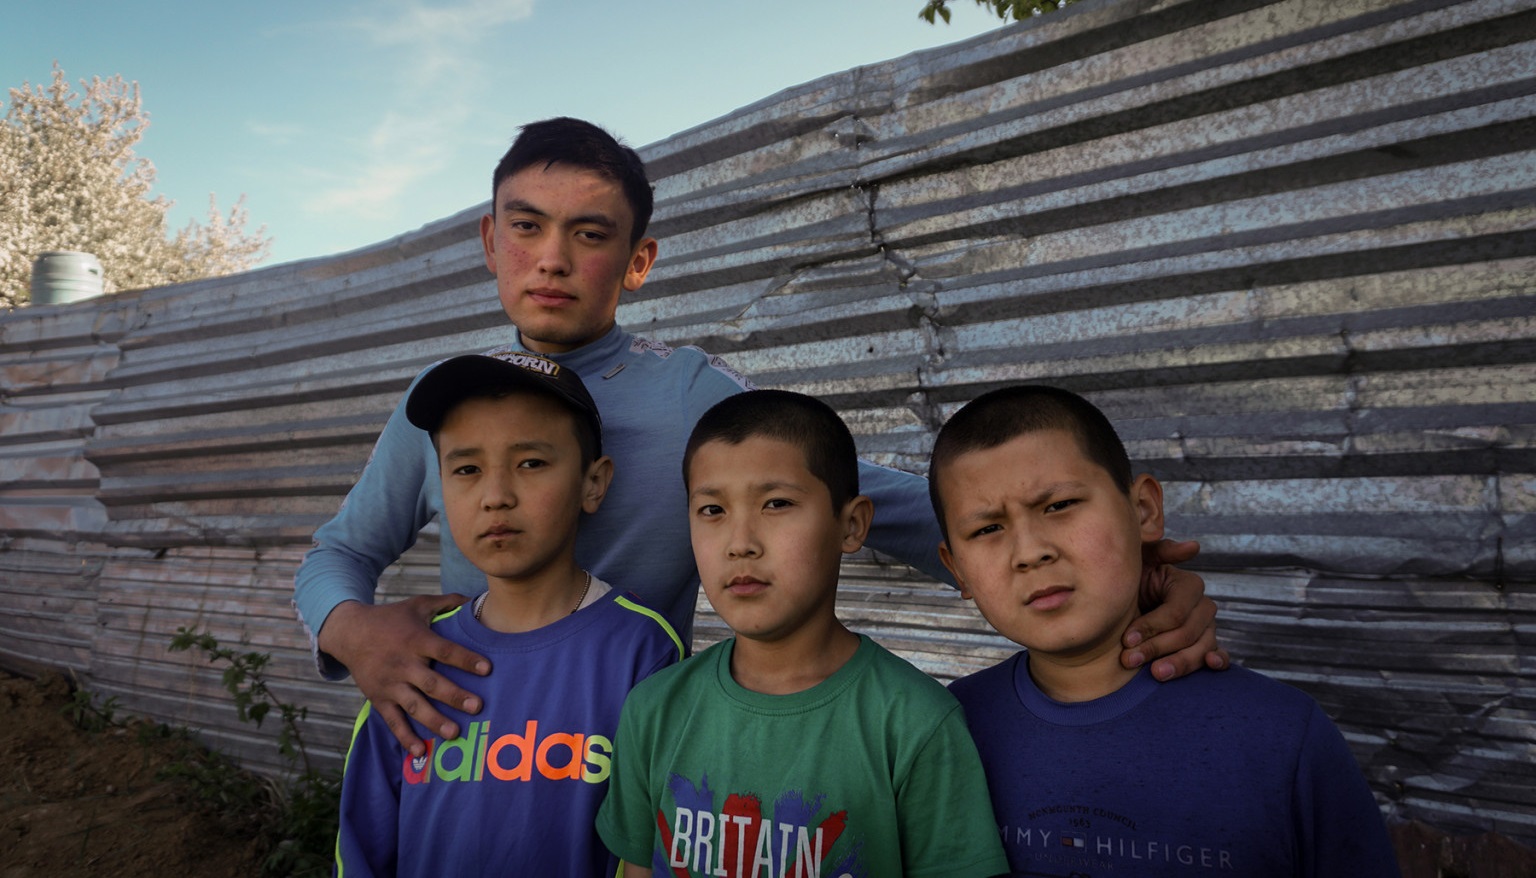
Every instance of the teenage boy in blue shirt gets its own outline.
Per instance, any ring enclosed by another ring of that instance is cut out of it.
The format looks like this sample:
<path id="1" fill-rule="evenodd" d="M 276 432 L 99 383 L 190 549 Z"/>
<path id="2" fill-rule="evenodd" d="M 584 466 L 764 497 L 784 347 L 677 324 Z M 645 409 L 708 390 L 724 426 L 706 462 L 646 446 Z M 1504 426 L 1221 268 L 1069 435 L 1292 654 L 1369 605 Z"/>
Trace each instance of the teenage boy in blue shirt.
<path id="1" fill-rule="evenodd" d="M 625 861 L 625 878 L 651 875 L 798 878 L 845 875 L 982 878 L 1006 872 L 977 755 L 956 701 L 936 682 L 866 637 L 851 632 L 835 615 L 841 556 L 861 548 L 875 510 L 861 493 L 854 441 L 836 412 L 813 397 L 762 389 L 728 398 L 710 409 L 695 426 L 682 461 L 693 550 L 706 596 L 735 636 L 638 684 L 623 708 L 609 793 L 599 812 L 598 831 L 609 847 Z"/>
<path id="2" fill-rule="evenodd" d="M 522 351 L 545 356 L 580 375 L 602 411 L 617 476 L 601 509 L 582 524 L 575 556 L 593 575 L 625 584 L 666 616 L 688 644 L 698 589 L 678 468 L 689 431 L 705 409 L 751 385 L 719 359 L 690 346 L 674 350 L 626 332 L 615 323 L 619 297 L 639 291 L 658 255 L 657 241 L 645 235 L 652 208 L 652 191 L 639 155 L 591 123 L 561 117 L 525 126 L 494 172 L 492 213 L 481 219 L 481 243 L 504 310 L 515 328 L 510 343 L 487 353 Z M 424 746 L 406 716 L 450 739 L 462 728 L 434 705 L 440 703 L 474 715 L 482 703 L 474 685 L 458 685 L 439 672 L 448 665 L 483 675 L 492 667 L 486 657 L 433 635 L 426 620 L 480 589 L 481 576 L 450 541 L 442 541 L 442 597 L 423 596 L 376 607 L 372 600 L 379 574 L 414 543 L 422 526 L 443 512 L 434 455 L 426 434 L 408 423 L 402 406 L 390 417 L 365 468 L 334 519 L 321 526 L 295 578 L 295 601 L 326 677 L 340 678 L 348 672 L 404 745 L 420 756 Z M 1227 659 L 1215 646 L 1214 607 L 1197 576 L 1176 570 L 1148 590 L 1163 605 L 1137 622 L 1127 640 L 1126 662 L 1152 662 L 1160 679 Z M 860 481 L 877 508 L 869 545 L 941 579 L 946 576 L 935 552 L 939 539 L 921 476 L 861 463 Z M 1195 545 L 1162 543 L 1152 548 L 1153 563 L 1178 563 L 1192 556 Z"/>
<path id="3" fill-rule="evenodd" d="M 338 876 L 460 876 L 509 875 L 612 876 L 618 865 L 595 835 L 593 820 L 606 787 L 621 704 L 634 683 L 683 657 L 683 644 L 663 618 L 581 568 L 574 556 L 578 520 L 598 510 L 615 473 L 612 461 L 602 454 L 602 431 L 596 407 L 577 374 L 537 355 L 511 351 L 499 357 L 467 356 L 444 361 L 427 372 L 406 400 L 409 421 L 429 434 L 439 456 L 442 493 L 451 540 L 482 574 L 482 593 L 432 622 L 436 635 L 497 660 L 499 668 L 479 684 L 486 706 L 475 718 L 446 708 L 466 734 L 450 742 L 421 727 L 426 752 L 413 758 L 368 704 L 360 712 L 345 768 L 336 859 Z M 467 673 L 448 666 L 440 672 L 457 683 L 467 682 Z"/>
<path id="4" fill-rule="evenodd" d="M 1310 876 L 1398 876 L 1395 858 L 1377 805 L 1341 735 L 1312 699 L 1300 691 L 1239 667 L 1222 674 L 1198 672 L 1160 686 L 1142 669 L 1126 669 L 1119 660 L 1120 638 L 1136 614 L 1142 545 L 1163 535 L 1162 490 L 1150 474 L 1134 477 L 1124 447 L 1105 417 L 1082 397 L 1053 387 L 1017 386 L 986 393 L 955 413 L 936 438 L 930 468 L 932 503 L 945 536 L 940 553 L 961 589 L 997 631 L 1027 649 L 1002 663 L 953 683 L 985 766 L 993 807 L 1013 874 L 1181 876 L 1212 870 L 1252 878 Z"/>

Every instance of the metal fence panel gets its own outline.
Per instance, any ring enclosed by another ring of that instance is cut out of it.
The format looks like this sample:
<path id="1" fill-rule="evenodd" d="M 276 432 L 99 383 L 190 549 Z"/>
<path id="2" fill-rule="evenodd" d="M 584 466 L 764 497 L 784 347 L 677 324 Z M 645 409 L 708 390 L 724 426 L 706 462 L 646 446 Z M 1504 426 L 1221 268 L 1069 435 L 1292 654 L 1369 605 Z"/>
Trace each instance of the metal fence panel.
<path id="1" fill-rule="evenodd" d="M 701 345 L 764 384 L 818 393 L 845 413 L 867 457 L 920 472 L 935 429 L 964 401 L 1009 381 L 1049 381 L 1088 394 L 1118 423 L 1134 457 L 1165 481 L 1171 532 L 1203 538 L 1199 568 L 1222 606 L 1222 636 L 1242 662 L 1310 691 L 1338 721 L 1391 813 L 1536 840 L 1536 708 L 1529 684 L 1536 661 L 1536 65 L 1536 10 L 1529 2 L 1084 0 L 1061 14 L 797 86 L 642 150 L 656 183 L 661 259 L 645 287 L 620 306 L 621 323 L 660 342 Z M 164 648 L 177 626 L 196 625 L 274 656 L 274 689 L 308 706 L 321 747 L 340 748 L 358 700 L 348 686 L 319 682 L 289 605 L 292 573 L 314 527 L 333 513 L 411 375 L 439 356 L 501 344 L 509 334 L 476 240 L 480 205 L 372 248 L 205 281 L 0 316 L 0 662 L 70 668 L 133 710 L 192 724 L 256 765 L 276 765 L 271 740 L 237 724 L 212 671 Z M 989 665 L 1013 650 L 947 588 L 867 555 L 848 563 L 839 607 L 847 618 L 942 680 Z M 387 597 L 435 590 L 435 527 L 381 583 Z M 699 644 L 724 633 L 701 604 Z"/>

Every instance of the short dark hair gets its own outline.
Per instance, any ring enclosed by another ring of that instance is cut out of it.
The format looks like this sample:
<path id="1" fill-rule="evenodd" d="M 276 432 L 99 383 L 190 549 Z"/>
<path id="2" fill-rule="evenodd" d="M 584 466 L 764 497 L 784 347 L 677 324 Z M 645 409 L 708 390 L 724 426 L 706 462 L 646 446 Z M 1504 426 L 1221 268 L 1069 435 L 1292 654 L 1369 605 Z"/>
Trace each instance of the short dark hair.
<path id="1" fill-rule="evenodd" d="M 840 513 L 846 504 L 859 494 L 858 459 L 856 447 L 850 431 L 835 410 L 816 398 L 788 391 L 761 389 L 733 395 L 716 404 L 701 417 L 690 435 L 683 458 L 684 485 L 689 485 L 689 469 L 696 450 L 708 442 L 719 441 L 736 446 L 750 438 L 761 437 L 787 442 L 800 448 L 804 454 L 808 470 L 829 489 L 834 514 Z"/>
<path id="2" fill-rule="evenodd" d="M 592 171 L 620 185 L 633 214 L 630 246 L 637 244 L 645 234 L 653 211 L 653 192 L 642 160 L 636 152 L 604 129 L 589 122 L 568 117 L 558 117 L 524 125 L 509 149 L 499 161 L 493 173 L 492 212 L 496 210 L 495 200 L 499 187 L 504 180 L 529 167 L 542 164 L 544 168 L 557 164 L 565 164 Z"/>
<path id="3" fill-rule="evenodd" d="M 939 485 L 939 472 L 963 454 L 995 448 L 1018 436 L 1049 430 L 1065 430 L 1074 436 L 1084 456 L 1107 472 L 1116 486 L 1128 495 L 1133 481 L 1131 465 L 1123 444 L 1110 422 L 1099 409 L 1081 396 L 1063 389 L 1041 385 L 1017 385 L 990 391 L 969 402 L 951 417 L 938 433 L 930 458 L 928 481 L 930 498 L 944 538 L 948 537 Z"/>

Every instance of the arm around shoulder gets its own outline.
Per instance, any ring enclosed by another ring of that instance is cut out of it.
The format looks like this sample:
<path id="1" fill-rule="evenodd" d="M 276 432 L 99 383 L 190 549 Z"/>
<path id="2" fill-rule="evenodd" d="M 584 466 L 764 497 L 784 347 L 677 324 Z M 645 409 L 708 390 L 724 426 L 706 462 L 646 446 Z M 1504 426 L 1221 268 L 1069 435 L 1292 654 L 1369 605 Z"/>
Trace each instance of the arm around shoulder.
<path id="1" fill-rule="evenodd" d="M 893 468 L 881 466 L 861 459 L 859 463 L 860 491 L 874 502 L 875 514 L 867 544 L 878 551 L 902 561 L 939 581 L 953 585 L 953 580 L 938 556 L 939 532 L 928 495 L 927 481 L 924 477 Z M 695 421 L 710 407 L 729 396 L 756 388 L 746 376 L 738 372 L 721 358 L 694 347 L 680 349 L 696 356 L 694 371 L 684 395 L 689 424 Z"/>
<path id="2" fill-rule="evenodd" d="M 1172 566 L 1192 559 L 1200 549 L 1196 541 L 1175 541 L 1163 539 L 1143 545 L 1141 604 L 1151 610 L 1133 620 L 1123 637 L 1122 666 L 1136 668 L 1150 661 L 1153 678 L 1165 682 L 1188 674 L 1202 667 L 1223 671 L 1229 664 L 1229 656 L 1217 643 L 1215 620 L 1217 606 L 1205 592 L 1205 583 L 1199 575 Z"/>
<path id="3" fill-rule="evenodd" d="M 479 712 L 480 700 L 433 670 L 434 661 L 483 675 L 490 666 L 483 658 L 431 632 L 429 622 L 433 615 L 462 603 L 461 595 L 419 596 L 379 607 L 372 604 L 379 573 L 413 544 L 420 529 L 435 514 L 430 505 L 436 472 L 430 439 L 406 420 L 403 397 L 380 434 L 367 465 L 336 515 L 316 531 L 314 545 L 295 575 L 295 605 L 308 629 L 320 673 L 335 680 L 349 673 L 402 745 L 416 754 L 424 747 L 407 718 L 407 714 L 450 739 L 459 731 L 431 705 L 433 698 L 471 713 Z"/>
<path id="4" fill-rule="evenodd" d="M 876 464 L 860 459 L 859 476 L 861 493 L 871 498 L 874 506 L 874 516 L 866 544 L 878 551 L 902 561 L 941 582 L 954 585 L 953 578 L 943 565 L 938 554 L 938 546 L 942 538 L 932 509 L 926 478 L 900 470 Z"/>
<path id="5" fill-rule="evenodd" d="M 420 529 L 432 516 L 425 479 L 431 474 L 429 439 L 404 418 L 403 398 L 377 439 L 368 462 L 335 516 L 316 530 L 313 547 L 305 556 L 295 576 L 294 604 L 308 631 L 321 674 L 333 680 L 344 677 L 347 669 L 322 650 L 321 635 L 339 605 L 348 600 L 371 605 L 379 574 L 413 544 Z"/>

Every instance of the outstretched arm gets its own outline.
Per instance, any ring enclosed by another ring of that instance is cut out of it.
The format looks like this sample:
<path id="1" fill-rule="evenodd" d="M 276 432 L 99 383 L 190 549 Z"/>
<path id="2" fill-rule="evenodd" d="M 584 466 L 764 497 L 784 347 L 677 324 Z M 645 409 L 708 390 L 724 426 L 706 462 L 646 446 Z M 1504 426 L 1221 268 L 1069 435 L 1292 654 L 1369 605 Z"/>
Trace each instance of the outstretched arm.
<path id="1" fill-rule="evenodd" d="M 1229 655 L 1217 642 L 1215 622 L 1216 605 L 1205 593 L 1204 581 L 1197 575 L 1171 566 L 1192 559 L 1199 551 L 1198 542 L 1162 540 L 1145 545 L 1141 598 L 1142 606 L 1152 608 L 1131 623 L 1123 638 L 1122 665 L 1133 669 L 1151 660 L 1153 676 L 1162 682 L 1186 675 L 1203 666 L 1218 670 L 1225 669 L 1229 663 Z"/>

